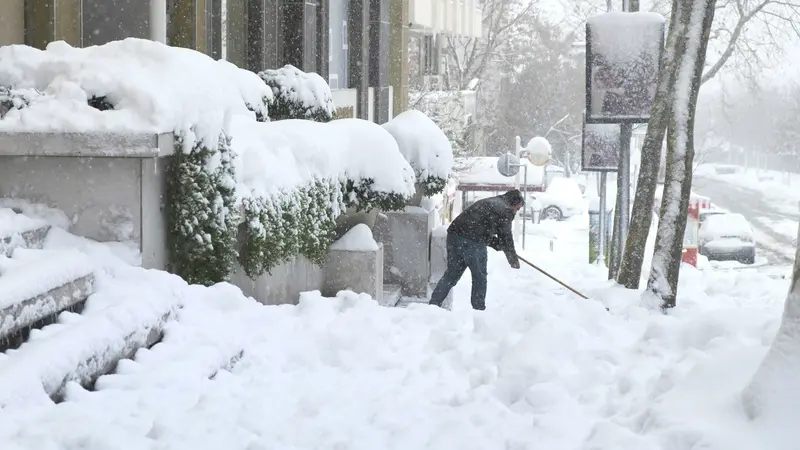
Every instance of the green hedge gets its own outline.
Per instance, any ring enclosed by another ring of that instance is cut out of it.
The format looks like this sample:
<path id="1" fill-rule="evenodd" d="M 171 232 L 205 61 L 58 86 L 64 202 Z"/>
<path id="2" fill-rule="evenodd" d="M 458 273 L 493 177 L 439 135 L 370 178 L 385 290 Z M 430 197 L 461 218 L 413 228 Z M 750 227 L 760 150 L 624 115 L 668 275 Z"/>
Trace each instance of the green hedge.
<path id="1" fill-rule="evenodd" d="M 190 283 L 208 285 L 227 280 L 233 269 L 236 258 L 236 244 L 239 215 L 236 209 L 235 186 L 233 166 L 234 155 L 230 147 L 230 139 L 223 134 L 219 139 L 218 148 L 213 150 L 196 143 L 191 149 L 185 149 L 182 135 L 176 141 L 176 150 L 168 185 L 169 195 L 168 219 L 169 225 L 168 242 L 170 253 L 169 269 Z M 210 163 L 218 159 L 219 164 L 215 167 Z"/>
<path id="2" fill-rule="evenodd" d="M 42 94 L 39 91 L 31 89 L 25 90 L 20 90 L 9 87 L 8 86 L 0 85 L 0 119 L 4 118 L 7 113 L 12 110 L 19 110 L 29 106 L 34 97 Z"/>
<path id="3" fill-rule="evenodd" d="M 444 191 L 448 179 L 434 176 L 429 176 L 422 181 L 418 175 L 418 181 L 421 181 L 423 189 L 423 192 L 426 197 L 430 197 L 438 194 Z"/>

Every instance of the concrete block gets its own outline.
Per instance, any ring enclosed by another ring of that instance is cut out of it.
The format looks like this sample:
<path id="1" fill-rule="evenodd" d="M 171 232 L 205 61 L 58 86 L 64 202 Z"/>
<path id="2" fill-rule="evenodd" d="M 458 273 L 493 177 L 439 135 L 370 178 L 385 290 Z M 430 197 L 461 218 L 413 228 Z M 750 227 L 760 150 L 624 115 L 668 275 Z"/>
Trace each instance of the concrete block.
<path id="1" fill-rule="evenodd" d="M 447 265 L 447 250 L 446 246 L 447 234 L 447 229 L 445 226 L 441 226 L 433 230 L 431 236 L 430 259 L 430 273 L 429 282 L 436 284 L 446 271 Z"/>
<path id="2" fill-rule="evenodd" d="M 374 231 L 376 240 L 384 244 L 385 252 L 384 283 L 401 285 L 403 297 L 425 297 L 427 293 L 427 286 L 430 275 L 430 267 L 429 256 L 431 231 L 435 222 L 435 213 L 420 207 L 407 207 L 404 211 L 392 212 L 386 212 L 379 216 Z"/>
<path id="3" fill-rule="evenodd" d="M 324 266 L 324 280 L 322 294 L 330 297 L 342 290 L 351 290 L 357 293 L 365 293 L 371 295 L 379 304 L 384 305 L 384 246 L 380 243 L 376 250 L 361 251 L 332 249 Z"/>

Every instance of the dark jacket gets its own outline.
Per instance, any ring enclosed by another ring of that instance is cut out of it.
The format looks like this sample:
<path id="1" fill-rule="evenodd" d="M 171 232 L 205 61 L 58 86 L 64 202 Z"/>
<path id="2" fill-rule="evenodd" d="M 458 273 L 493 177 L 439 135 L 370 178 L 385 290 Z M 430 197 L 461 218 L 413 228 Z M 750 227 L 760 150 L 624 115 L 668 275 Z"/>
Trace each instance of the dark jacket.
<path id="1" fill-rule="evenodd" d="M 504 195 L 477 200 L 454 219 L 448 229 L 448 233 L 460 236 L 504 252 L 510 264 L 519 263 L 515 248 L 512 231 L 512 225 L 516 212 L 510 208 L 510 204 Z"/>

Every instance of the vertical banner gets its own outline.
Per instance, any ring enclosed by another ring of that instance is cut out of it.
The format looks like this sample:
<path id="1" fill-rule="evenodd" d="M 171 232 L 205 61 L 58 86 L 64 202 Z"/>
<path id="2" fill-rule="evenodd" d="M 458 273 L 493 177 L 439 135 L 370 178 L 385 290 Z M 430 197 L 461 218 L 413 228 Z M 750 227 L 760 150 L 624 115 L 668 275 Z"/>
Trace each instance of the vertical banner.
<path id="1" fill-rule="evenodd" d="M 643 123 L 649 120 L 656 88 L 661 59 L 664 49 L 666 19 L 657 13 L 643 12 L 611 12 L 590 17 L 586 25 L 586 123 Z"/>

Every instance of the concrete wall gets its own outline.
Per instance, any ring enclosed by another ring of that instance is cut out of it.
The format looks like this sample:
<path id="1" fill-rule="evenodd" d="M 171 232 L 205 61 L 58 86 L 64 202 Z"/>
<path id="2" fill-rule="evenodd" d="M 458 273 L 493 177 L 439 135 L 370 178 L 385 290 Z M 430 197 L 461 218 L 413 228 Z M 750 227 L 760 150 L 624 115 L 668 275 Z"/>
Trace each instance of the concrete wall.
<path id="1" fill-rule="evenodd" d="M 430 274 L 429 239 L 435 222 L 434 213 L 419 207 L 407 207 L 405 211 L 384 213 L 379 217 L 374 230 L 376 240 L 384 244 L 385 252 L 384 283 L 388 284 L 401 285 L 403 296 L 418 297 L 427 297 Z"/>
<path id="2" fill-rule="evenodd" d="M 21 198 L 34 202 L 46 204 L 63 210 L 72 221 L 72 232 L 98 241 L 114 241 L 123 238 L 139 241 L 141 237 L 141 163 L 140 159 L 122 158 L 29 157 L 21 156 L 0 156 L 0 197 Z M 128 235 L 121 237 L 120 232 Z"/>
<path id="3" fill-rule="evenodd" d="M 323 290 L 324 276 L 323 268 L 312 263 L 304 257 L 300 256 L 272 270 L 272 274 L 260 276 L 254 280 L 250 279 L 238 265 L 230 281 L 242 290 L 245 295 L 252 297 L 261 303 L 269 305 L 290 304 L 296 304 L 299 298 L 299 294 L 304 291 Z"/>
<path id="4" fill-rule="evenodd" d="M 384 306 L 383 291 L 384 254 L 383 247 L 380 243 L 377 249 L 372 251 L 332 250 L 325 265 L 325 277 L 322 291 L 322 295 L 333 297 L 341 290 L 351 290 L 355 292 L 368 294 L 380 304 Z"/>

